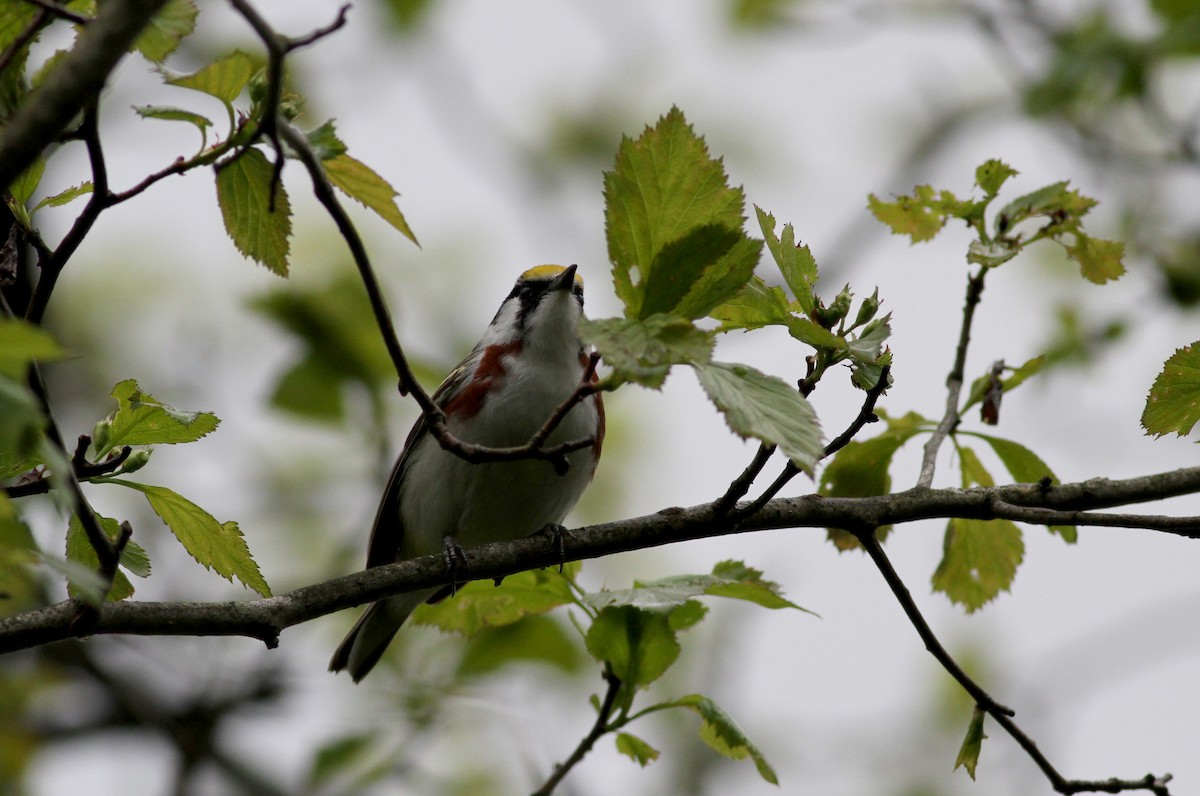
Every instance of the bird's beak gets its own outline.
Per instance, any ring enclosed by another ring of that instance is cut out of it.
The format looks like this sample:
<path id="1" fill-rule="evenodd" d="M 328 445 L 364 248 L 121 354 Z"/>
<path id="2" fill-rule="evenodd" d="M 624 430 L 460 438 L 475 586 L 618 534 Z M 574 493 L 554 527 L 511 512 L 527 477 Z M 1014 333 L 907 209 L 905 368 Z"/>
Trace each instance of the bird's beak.
<path id="1" fill-rule="evenodd" d="M 549 291 L 553 291 L 564 290 L 569 291 L 573 289 L 575 275 L 577 268 L 577 264 L 572 264 L 564 269 L 563 272 L 553 279 L 549 287 Z"/>

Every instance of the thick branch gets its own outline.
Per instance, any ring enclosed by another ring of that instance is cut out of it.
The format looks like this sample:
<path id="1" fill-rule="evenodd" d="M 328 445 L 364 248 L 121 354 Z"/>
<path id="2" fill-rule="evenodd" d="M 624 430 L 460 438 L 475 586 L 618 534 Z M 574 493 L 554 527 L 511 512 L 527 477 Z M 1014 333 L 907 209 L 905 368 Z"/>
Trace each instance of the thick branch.
<path id="1" fill-rule="evenodd" d="M 165 5 L 166 0 L 107 0 L 100 4 L 97 16 L 83 28 L 76 45 L 48 75 L 42 84 L 24 99 L 0 134 L 0 187 L 10 185 L 100 92 L 108 76 L 152 17 Z"/>
<path id="2" fill-rule="evenodd" d="M 577 529 L 566 548 L 566 560 L 579 560 L 708 537 L 780 528 L 875 527 L 926 519 L 954 517 L 1035 521 L 1025 513 L 1031 508 L 1042 509 L 1038 524 L 1089 524 L 1093 517 L 1103 526 L 1111 515 L 1092 515 L 1087 510 L 1144 502 L 1200 492 L 1200 466 L 1124 480 L 1097 479 L 1047 488 L 1034 483 L 971 489 L 914 489 L 885 496 L 846 498 L 811 496 L 775 499 L 736 527 L 715 513 L 712 503 Z M 176 635 L 238 635 L 261 639 L 273 646 L 284 629 L 330 613 L 397 594 L 446 584 L 445 564 L 440 556 L 430 556 L 378 567 L 303 588 L 276 597 L 245 602 L 209 603 L 122 602 L 103 605 L 95 622 L 86 629 L 89 634 Z M 541 535 L 468 549 L 466 573 L 471 579 L 495 579 L 528 569 L 559 565 L 559 551 Z M 73 637 L 79 629 L 70 627 L 75 607 L 67 602 L 0 620 L 0 653 Z M 1179 527 L 1162 530 L 1200 539 L 1200 518 L 1173 519 Z"/>

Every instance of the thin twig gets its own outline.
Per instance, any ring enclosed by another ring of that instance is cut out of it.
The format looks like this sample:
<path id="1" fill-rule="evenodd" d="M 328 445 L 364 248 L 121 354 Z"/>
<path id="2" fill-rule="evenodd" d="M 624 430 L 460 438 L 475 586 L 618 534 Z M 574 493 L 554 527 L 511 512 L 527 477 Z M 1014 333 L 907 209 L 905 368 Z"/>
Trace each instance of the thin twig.
<path id="1" fill-rule="evenodd" d="M 92 18 L 79 14 L 72 10 L 52 0 L 25 0 L 25 2 L 38 6 L 46 12 L 53 15 L 82 26 L 90 23 Z"/>
<path id="2" fill-rule="evenodd" d="M 853 439 L 864 426 L 878 420 L 874 410 L 877 401 L 889 386 L 890 365 L 883 367 L 875 385 L 868 391 L 858 414 L 846 429 L 837 437 L 825 446 L 818 461 L 822 460 L 842 449 Z M 778 493 L 800 470 L 790 460 L 774 482 L 754 501 L 736 513 L 738 521 L 754 514 L 775 497 Z"/>
<path id="3" fill-rule="evenodd" d="M 777 448 L 773 445 L 760 444 L 753 459 L 740 475 L 732 481 L 726 492 L 713 503 L 714 512 L 719 516 L 728 515 L 738 501 L 746 495 L 754 481 L 763 469 Z"/>
<path id="4" fill-rule="evenodd" d="M 86 450 L 91 440 L 88 435 L 81 435 L 75 453 L 72 457 L 71 462 L 77 479 L 83 481 L 111 474 L 121 467 L 131 454 L 133 449 L 128 445 L 100 462 L 89 462 L 86 457 Z M 0 492 L 6 494 L 10 499 L 48 493 L 52 487 L 51 480 L 44 473 L 35 478 L 9 487 L 0 487 Z"/>
<path id="5" fill-rule="evenodd" d="M 570 770 L 584 758 L 594 745 L 610 728 L 608 722 L 621 686 L 621 680 L 606 666 L 603 675 L 608 685 L 603 701 L 598 710 L 596 721 L 568 758 L 562 763 L 556 765 L 551 775 L 546 781 L 532 796 L 549 796 Z"/>
<path id="6" fill-rule="evenodd" d="M 936 458 L 941 445 L 959 421 L 959 399 L 964 380 L 965 364 L 974 314 L 982 293 L 987 269 L 981 267 L 977 273 L 969 277 L 961 326 L 954 364 L 947 378 L 947 393 L 946 410 L 943 418 L 926 443 L 917 487 L 931 487 L 936 467 Z"/>
<path id="7" fill-rule="evenodd" d="M 40 10 L 33 18 L 28 25 L 9 45 L 0 56 L 0 73 L 8 69 L 18 54 L 25 47 L 35 38 L 42 27 L 47 24 L 50 14 L 47 10 Z"/>

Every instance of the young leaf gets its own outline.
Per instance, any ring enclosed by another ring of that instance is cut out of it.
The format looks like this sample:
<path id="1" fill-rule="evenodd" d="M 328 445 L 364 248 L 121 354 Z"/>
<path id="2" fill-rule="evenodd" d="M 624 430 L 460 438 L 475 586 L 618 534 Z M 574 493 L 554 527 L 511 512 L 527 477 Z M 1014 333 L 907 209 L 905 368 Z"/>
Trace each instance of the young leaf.
<path id="1" fill-rule="evenodd" d="M 632 590 L 603 590 L 590 593 L 583 598 L 586 603 L 599 609 L 611 606 L 632 606 L 642 610 L 670 613 L 702 596 L 717 596 L 748 601 L 770 609 L 789 608 L 807 610 L 783 598 L 779 584 L 763 579 L 763 573 L 738 561 L 727 560 L 718 563 L 711 574 L 673 576 L 652 581 L 636 581 Z"/>
<path id="2" fill-rule="evenodd" d="M 394 200 L 399 194 L 389 183 L 366 165 L 343 152 L 343 153 L 322 161 L 325 172 L 331 183 L 348 196 L 374 212 L 414 243 L 420 245 Z"/>
<path id="3" fill-rule="evenodd" d="M 742 212 L 744 203 L 742 190 L 728 187 L 722 161 L 710 157 L 704 140 L 697 136 L 679 109 L 674 107 L 635 140 L 623 136 L 612 171 L 605 172 L 604 189 L 607 242 L 616 291 L 625 306 L 627 318 L 643 317 L 656 310 L 642 311 L 643 297 L 662 249 L 699 227 L 713 225 L 739 234 L 744 222 Z M 633 271 L 640 275 L 636 284 Z"/>
<path id="4" fill-rule="evenodd" d="M 134 109 L 142 118 L 146 118 L 186 122 L 194 125 L 199 131 L 202 137 L 201 150 L 207 146 L 207 129 L 212 126 L 213 122 L 203 115 L 184 109 L 168 106 L 135 106 Z"/>
<path id="5" fill-rule="evenodd" d="M 1001 379 L 1002 394 L 1007 394 L 1043 368 L 1047 362 L 1047 357 L 1042 354 L 1027 361 L 1017 368 L 1012 370 L 1009 376 Z M 991 377 L 990 373 L 973 380 L 967 399 L 959 413 L 964 414 L 972 407 L 982 401 L 986 394 Z"/>
<path id="6" fill-rule="evenodd" d="M 133 48 L 140 52 L 153 63 L 160 64 L 179 46 L 181 40 L 193 32 L 198 11 L 192 0 L 169 0 L 166 4 L 151 20 L 134 43 Z"/>
<path id="7" fill-rule="evenodd" d="M 912 243 L 931 240 L 941 229 L 947 220 L 961 209 L 962 203 L 949 191 L 937 191 L 928 185 L 917 185 L 911 196 L 906 195 L 898 196 L 894 202 L 884 202 L 872 193 L 868 197 L 868 207 L 878 220 L 887 225 L 895 235 L 908 235 Z"/>
<path id="8" fill-rule="evenodd" d="M 168 84 L 197 90 L 217 98 L 228 106 L 239 96 L 254 74 L 255 66 L 250 56 L 240 50 L 234 52 L 203 67 L 194 73 L 169 77 L 164 81 Z"/>
<path id="9" fill-rule="evenodd" d="M 323 161 L 330 160 L 345 154 L 347 150 L 346 145 L 337 137 L 334 119 L 329 119 L 325 123 L 306 134 L 306 139 L 316 155 Z"/>
<path id="10" fill-rule="evenodd" d="M 776 222 L 773 216 L 755 205 L 756 214 L 766 243 L 786 283 L 805 314 L 812 314 L 815 304 L 813 289 L 818 277 L 817 265 L 807 245 L 796 245 L 792 224 L 785 224 L 780 236 L 776 237 L 774 230 Z"/>
<path id="11" fill-rule="evenodd" d="M 624 732 L 619 732 L 615 739 L 617 751 L 627 756 L 644 768 L 661 756 L 658 750 L 640 738 Z"/>
<path id="12" fill-rule="evenodd" d="M 114 449 L 127 445 L 178 444 L 196 441 L 214 430 L 221 421 L 212 413 L 180 410 L 159 401 L 149 394 L 142 392 L 136 380 L 128 379 L 117 384 L 110 395 L 117 401 L 117 410 L 108 417 L 107 440 L 97 446 L 97 454 L 102 455 Z"/>
<path id="13" fill-rule="evenodd" d="M 460 588 L 453 599 L 444 600 L 435 605 L 422 605 L 413 613 L 413 621 L 418 624 L 432 626 L 448 632 L 455 632 L 470 638 L 489 628 L 503 627 L 515 623 L 527 616 L 540 614 L 573 601 L 573 595 L 565 578 L 556 572 L 538 570 L 524 572 L 506 577 L 500 585 L 477 581 Z"/>
<path id="14" fill-rule="evenodd" d="M 714 750 L 731 759 L 744 759 L 748 757 L 752 759 L 761 777 L 768 782 L 778 785 L 778 777 L 756 745 L 752 743 L 733 719 L 708 697 L 698 694 L 692 694 L 673 701 L 668 706 L 688 708 L 700 716 L 703 722 L 700 732 L 701 738 Z"/>
<path id="15" fill-rule="evenodd" d="M 1019 172 L 998 159 L 990 159 L 977 167 L 975 175 L 976 184 L 982 189 L 988 199 L 994 198 L 998 193 L 1004 182 L 1012 176 L 1016 176 Z"/>
<path id="16" fill-rule="evenodd" d="M 1008 590 L 1023 558 L 1024 546 L 1020 529 L 1010 521 L 952 518 L 948 523 L 944 542 L 943 557 L 932 577 L 933 589 L 945 594 L 954 602 L 961 605 L 969 612 L 974 612 L 993 599 L 1002 591 Z"/>
<path id="17" fill-rule="evenodd" d="M 46 206 L 56 207 L 63 206 L 81 196 L 93 193 L 93 183 L 90 181 L 84 181 L 79 185 L 70 187 L 52 196 L 45 197 L 38 202 L 31 210 L 32 213 Z"/>
<path id="18" fill-rule="evenodd" d="M 66 352 L 48 332 L 21 319 L 9 318 L 0 318 L 0 376 L 6 376 L 13 379 L 24 379 L 30 363 L 37 361 L 53 361 L 65 358 Z"/>
<path id="19" fill-rule="evenodd" d="M 1093 238 L 1076 229 L 1074 234 L 1075 242 L 1065 247 L 1069 258 L 1079 263 L 1082 275 L 1094 284 L 1103 284 L 1111 280 L 1116 280 L 1126 272 L 1123 264 L 1124 246 L 1123 242 Z"/>
<path id="20" fill-rule="evenodd" d="M 216 171 L 216 184 L 218 201 L 226 230 L 239 251 L 282 276 L 286 276 L 288 269 L 289 239 L 291 232 L 291 210 L 286 191 L 281 182 L 272 186 L 275 175 L 273 168 L 261 150 L 250 148 L 239 156 L 218 165 Z"/>
<path id="21" fill-rule="evenodd" d="M 760 255 L 761 241 L 748 239 L 741 231 L 718 225 L 704 225 L 665 245 L 659 252 L 645 281 L 645 290 L 639 317 L 643 319 L 655 314 L 672 314 L 691 319 L 702 317 L 742 288 L 750 280 Z"/>
<path id="22" fill-rule="evenodd" d="M 99 566 L 99 560 L 77 516 L 72 515 L 68 527 L 65 552 L 67 560 L 76 563 L 92 573 L 96 573 Z M 113 581 L 105 599 L 109 601 L 123 600 L 133 595 L 134 588 L 125 574 L 118 569 L 114 574 Z M 114 519 L 103 517 L 97 517 L 103 530 L 110 541 L 115 540 L 120 532 L 119 523 Z M 73 598 L 83 597 L 86 590 L 91 588 L 90 584 L 84 585 L 68 580 L 68 595 Z M 145 551 L 139 549 L 141 558 L 145 559 Z"/>
<path id="23" fill-rule="evenodd" d="M 143 493 L 154 511 L 165 523 L 196 561 L 230 581 L 235 578 L 264 597 L 269 597 L 271 592 L 256 563 L 251 556 L 242 533 L 235 522 L 220 523 L 203 509 L 168 488 L 119 479 L 110 479 L 105 482 L 119 484 Z"/>
<path id="24" fill-rule="evenodd" d="M 680 652 L 680 647 L 666 614 L 655 611 L 647 611 L 626 605 L 607 607 L 601 610 L 586 633 L 585 644 L 590 654 L 598 661 L 608 663 L 627 691 L 626 699 L 631 700 L 634 689 L 645 687 L 659 678 L 674 663 Z"/>
<path id="25" fill-rule="evenodd" d="M 713 343 L 712 336 L 684 319 L 674 315 L 656 315 L 642 320 L 613 318 L 594 321 L 582 319 L 579 329 L 581 337 L 600 352 L 606 364 L 613 369 L 612 380 L 618 382 L 633 382 L 655 389 L 661 388 L 672 365 L 707 361 L 711 355 Z"/>
<path id="26" fill-rule="evenodd" d="M 811 405 L 792 387 L 780 380 L 743 365 L 691 362 L 707 395 L 723 414 L 729 427 L 739 436 L 756 438 L 768 444 L 775 444 L 801 471 L 810 472 L 823 451 L 819 424 Z"/>
<path id="27" fill-rule="evenodd" d="M 961 766 L 965 767 L 970 779 L 975 780 L 975 773 L 982 745 L 982 741 L 987 738 L 983 731 L 984 718 L 986 714 L 977 706 L 974 711 L 965 737 L 955 762 L 955 770 Z"/>
<path id="28" fill-rule="evenodd" d="M 1183 437 L 1189 434 L 1200 417 L 1200 340 L 1175 351 L 1165 362 L 1162 370 L 1156 378 L 1149 392 L 1141 419 L 1141 423 L 1147 434 L 1160 437 L 1171 432 Z"/>
<path id="29" fill-rule="evenodd" d="M 739 291 L 708 313 L 709 317 L 722 321 L 718 331 L 723 332 L 739 329 L 750 330 L 769 325 L 786 324 L 791 317 L 787 296 L 781 288 L 767 285 L 761 278 L 755 276 L 742 286 Z"/>

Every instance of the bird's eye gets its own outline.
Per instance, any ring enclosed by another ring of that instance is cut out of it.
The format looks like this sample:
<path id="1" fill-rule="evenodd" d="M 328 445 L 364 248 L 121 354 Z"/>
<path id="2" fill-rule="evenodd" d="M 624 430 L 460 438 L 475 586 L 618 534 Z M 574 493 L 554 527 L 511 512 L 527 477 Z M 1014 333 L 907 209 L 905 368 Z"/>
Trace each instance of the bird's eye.
<path id="1" fill-rule="evenodd" d="M 529 285 L 521 287 L 519 294 L 521 301 L 529 301 L 535 295 L 535 291 L 533 287 Z"/>

